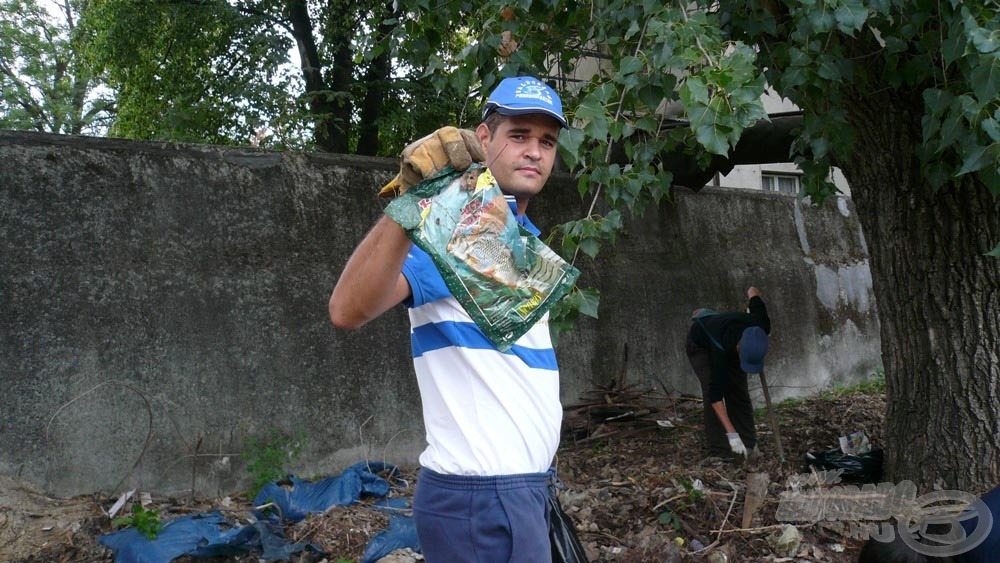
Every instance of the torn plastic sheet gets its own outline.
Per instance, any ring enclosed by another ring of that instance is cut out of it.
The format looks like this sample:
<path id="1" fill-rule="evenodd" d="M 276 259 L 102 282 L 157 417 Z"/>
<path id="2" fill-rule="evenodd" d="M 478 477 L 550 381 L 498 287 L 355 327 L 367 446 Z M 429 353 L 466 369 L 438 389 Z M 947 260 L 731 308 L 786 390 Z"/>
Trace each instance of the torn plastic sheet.
<path id="1" fill-rule="evenodd" d="M 293 554 L 308 550 L 321 553 L 320 548 L 307 544 L 290 542 L 270 523 L 260 521 L 248 526 L 234 527 L 218 512 L 202 512 L 167 521 L 155 540 L 151 540 L 134 528 L 128 528 L 102 536 L 98 541 L 113 551 L 116 563 L 168 563 L 174 559 L 185 555 L 193 557 L 210 557 L 234 555 L 250 552 L 261 552 L 263 559 L 286 559 Z"/>
<path id="2" fill-rule="evenodd" d="M 397 515 L 392 517 L 388 524 L 388 528 L 375 536 L 368 542 L 361 563 L 373 563 L 399 549 L 409 548 L 416 552 L 420 551 L 415 525 L 412 517 L 397 513 L 401 510 L 409 510 L 409 500 L 402 498 L 394 499 L 387 499 L 379 504 L 382 511 Z"/>
<path id="3" fill-rule="evenodd" d="M 323 552 L 313 544 L 291 542 L 283 534 L 284 525 L 304 519 L 310 513 L 322 512 L 333 506 L 355 505 L 364 495 L 387 497 L 391 484 L 376 473 L 388 470 L 392 474 L 396 468 L 390 464 L 361 462 L 346 469 L 340 476 L 327 478 L 313 483 L 289 476 L 294 488 L 287 489 L 272 483 L 265 486 L 254 500 L 256 506 L 270 503 L 273 510 L 253 512 L 258 521 L 246 526 L 234 526 L 218 512 L 202 512 L 167 521 L 155 540 L 151 540 L 132 527 L 101 536 L 98 541 L 113 551 L 116 563 L 167 563 L 180 556 L 212 557 L 254 552 L 260 553 L 263 560 L 288 559 L 291 555 L 304 551 Z M 366 548 L 363 563 L 372 563 L 398 549 L 407 547 L 420 552 L 412 517 L 397 515 L 390 520 L 388 528 L 371 539 Z M 407 508 L 405 499 L 382 499 L 373 509 L 396 514 Z"/>

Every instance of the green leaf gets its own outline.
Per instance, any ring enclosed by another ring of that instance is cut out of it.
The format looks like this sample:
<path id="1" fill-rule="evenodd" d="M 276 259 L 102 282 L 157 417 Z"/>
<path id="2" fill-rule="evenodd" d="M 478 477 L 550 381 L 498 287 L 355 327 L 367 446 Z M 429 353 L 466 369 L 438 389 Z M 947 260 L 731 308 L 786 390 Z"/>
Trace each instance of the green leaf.
<path id="1" fill-rule="evenodd" d="M 969 77 L 970 84 L 977 98 L 983 103 L 994 102 L 1000 97 L 1000 58 L 994 56 L 989 57 L 982 57 L 986 59 L 985 65 L 982 63 L 973 69 Z"/>
<path id="2" fill-rule="evenodd" d="M 1000 243 L 998 243 L 996 247 L 992 250 L 986 253 L 985 255 L 990 256 L 996 258 L 1000 258 Z"/>
<path id="3" fill-rule="evenodd" d="M 632 21 L 631 24 L 624 34 L 625 38 L 627 39 L 632 37 L 640 31 L 639 26 L 637 21 Z"/>
<path id="4" fill-rule="evenodd" d="M 597 118 L 603 118 L 606 116 L 605 107 L 605 101 L 597 98 L 596 96 L 589 96 L 581 101 L 575 112 L 575 117 L 582 120 L 591 120 Z"/>
<path id="5" fill-rule="evenodd" d="M 943 60 L 946 65 L 950 65 L 966 54 L 967 43 L 965 34 L 950 32 L 941 43 L 940 49 Z"/>
<path id="6" fill-rule="evenodd" d="M 868 10 L 859 2 L 845 2 L 835 10 L 835 17 L 839 30 L 848 34 L 861 30 L 868 18 Z"/>
<path id="7" fill-rule="evenodd" d="M 680 92 L 681 98 L 685 106 L 691 106 L 697 104 L 703 104 L 707 105 L 709 101 L 709 93 L 706 85 L 700 77 L 696 76 L 690 76 L 684 80 L 680 88 Z"/>
<path id="8" fill-rule="evenodd" d="M 585 238 L 579 242 L 579 249 L 591 258 L 595 258 L 600 249 L 600 241 L 594 238 Z"/>
<path id="9" fill-rule="evenodd" d="M 993 142 L 1000 142 L 1000 123 L 995 118 L 991 117 L 982 121 L 980 125 L 983 130 Z"/>
<path id="10" fill-rule="evenodd" d="M 709 152 L 723 156 L 728 156 L 728 147 L 727 136 L 724 131 L 713 124 L 700 127 L 696 130 L 696 137 L 699 143 L 706 148 Z"/>
<path id="11" fill-rule="evenodd" d="M 578 180 L 577 185 L 577 191 L 582 199 L 590 190 L 591 182 L 591 176 L 588 174 L 582 174 Z"/>
<path id="12" fill-rule="evenodd" d="M 820 33 L 828 32 L 833 29 L 835 21 L 834 16 L 830 13 L 823 9 L 812 9 L 807 13 L 807 18 L 812 27 L 815 32 Z"/>
<path id="13" fill-rule="evenodd" d="M 593 119 L 583 128 L 586 135 L 592 138 L 599 139 L 605 139 L 608 137 L 609 127 L 609 122 L 603 115 L 602 117 Z"/>
<path id="14" fill-rule="evenodd" d="M 965 157 L 961 168 L 956 175 L 959 176 L 979 170 L 995 160 L 991 158 L 989 148 L 981 145 L 973 148 Z"/>
<path id="15" fill-rule="evenodd" d="M 951 117 L 946 117 L 942 122 L 941 130 L 940 149 L 947 148 L 954 144 L 957 140 L 965 131 L 959 119 Z"/>
<path id="16" fill-rule="evenodd" d="M 560 134 L 558 140 L 560 151 L 560 155 L 569 169 L 573 169 L 580 161 L 580 154 L 582 143 L 586 137 L 583 131 L 579 129 L 573 128 L 574 129 L 563 130 Z"/>
<path id="17" fill-rule="evenodd" d="M 652 85 L 647 84 L 638 90 L 638 97 L 641 102 L 646 108 L 653 109 L 658 108 L 664 97 L 664 92 L 660 89 Z"/>
<path id="18" fill-rule="evenodd" d="M 580 313 L 595 319 L 599 318 L 598 313 L 600 298 L 599 290 L 592 288 L 584 288 L 577 291 L 577 299 L 576 304 Z"/>
<path id="19" fill-rule="evenodd" d="M 923 100 L 928 109 L 930 109 L 933 115 L 941 115 L 950 105 L 954 98 L 952 94 L 944 90 L 929 88 L 923 91 Z"/>
<path id="20" fill-rule="evenodd" d="M 838 64 L 838 61 L 832 57 L 824 55 L 819 58 L 819 67 L 816 73 L 823 79 L 835 82 L 839 82 L 842 81 L 841 71 Z"/>
<path id="21" fill-rule="evenodd" d="M 1000 49 L 1000 30 L 996 29 L 989 30 L 981 27 L 978 27 L 970 32 L 969 36 L 976 50 L 981 53 L 994 53 Z"/>
<path id="22" fill-rule="evenodd" d="M 642 60 L 632 56 L 627 56 L 622 58 L 620 69 L 620 73 L 624 75 L 634 74 L 643 70 L 644 64 Z"/>

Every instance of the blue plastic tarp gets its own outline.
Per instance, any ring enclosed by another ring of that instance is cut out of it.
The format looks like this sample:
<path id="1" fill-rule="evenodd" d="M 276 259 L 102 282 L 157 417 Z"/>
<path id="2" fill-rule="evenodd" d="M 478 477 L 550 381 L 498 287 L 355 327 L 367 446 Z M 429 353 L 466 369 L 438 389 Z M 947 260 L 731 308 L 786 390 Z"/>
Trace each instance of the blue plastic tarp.
<path id="1" fill-rule="evenodd" d="M 272 482 L 264 486 L 254 499 L 254 506 L 261 506 L 272 502 L 275 509 L 257 513 L 258 517 L 276 518 L 293 522 L 302 521 L 309 513 L 320 513 L 333 506 L 346 506 L 354 504 L 365 495 L 384 497 L 390 492 L 390 484 L 375 473 L 396 468 L 392 465 L 374 462 L 360 462 L 346 469 L 340 476 L 326 478 L 314 483 L 302 480 L 290 475 L 286 478 L 292 483 L 292 488 L 286 488 Z"/>
<path id="2" fill-rule="evenodd" d="M 258 522 L 240 527 L 233 526 L 218 512 L 208 512 L 189 515 L 166 522 L 155 540 L 150 540 L 134 528 L 128 528 L 102 536 L 98 541 L 112 550 L 116 563 L 167 563 L 180 556 L 210 557 L 258 552 L 264 560 L 287 559 L 293 554 L 307 550 L 323 552 L 312 544 L 290 542 L 282 533 L 285 524 L 300 521 L 310 513 L 320 513 L 331 507 L 353 505 L 365 495 L 383 498 L 374 508 L 394 515 L 387 529 L 372 538 L 366 548 L 362 563 L 373 563 L 397 549 L 408 547 L 419 553 L 419 546 L 412 518 L 398 513 L 407 507 L 406 498 L 387 499 L 391 484 L 375 473 L 396 468 L 390 464 L 361 462 L 345 470 L 340 476 L 327 478 L 314 483 L 288 476 L 294 486 L 288 490 L 274 483 L 266 485 L 256 497 L 255 506 L 273 502 L 274 509 L 263 513 L 257 511 Z"/>
<path id="3" fill-rule="evenodd" d="M 184 516 L 166 522 L 153 541 L 134 528 L 128 528 L 102 536 L 99 541 L 114 552 L 116 561 L 131 563 L 168 563 L 178 557 L 186 555 L 206 557 L 244 553 L 251 551 L 262 551 L 262 539 L 275 535 L 272 531 L 256 526 L 234 527 L 218 512 L 207 512 Z M 302 547 L 297 547 L 291 553 L 302 551 Z"/>

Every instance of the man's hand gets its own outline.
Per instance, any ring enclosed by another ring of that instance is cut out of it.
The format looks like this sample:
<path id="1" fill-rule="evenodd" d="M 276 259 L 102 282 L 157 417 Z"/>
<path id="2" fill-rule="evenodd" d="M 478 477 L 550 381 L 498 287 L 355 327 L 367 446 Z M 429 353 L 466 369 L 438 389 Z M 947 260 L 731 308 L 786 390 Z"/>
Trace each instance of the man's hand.
<path id="1" fill-rule="evenodd" d="M 761 296 L 761 292 L 756 287 L 752 286 L 748 288 L 747 293 L 748 298 L 759 297 Z"/>
<path id="2" fill-rule="evenodd" d="M 400 195 L 412 186 L 438 173 L 449 165 L 458 170 L 465 170 L 474 162 L 481 162 L 485 160 L 485 154 L 480 140 L 473 131 L 450 126 L 446 126 L 408 145 L 403 150 L 399 173 L 379 191 L 378 196 L 388 198 Z"/>
<path id="3" fill-rule="evenodd" d="M 738 455 L 742 455 L 746 458 L 748 454 L 745 446 L 738 433 L 727 433 L 726 435 L 729 442 L 730 447 L 733 453 Z"/>

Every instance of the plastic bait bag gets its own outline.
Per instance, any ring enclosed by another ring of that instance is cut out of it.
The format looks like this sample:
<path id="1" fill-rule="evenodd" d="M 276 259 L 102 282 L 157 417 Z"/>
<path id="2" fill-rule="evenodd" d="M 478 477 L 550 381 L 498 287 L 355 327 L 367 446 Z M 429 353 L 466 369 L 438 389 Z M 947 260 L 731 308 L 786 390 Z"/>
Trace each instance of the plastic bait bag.
<path id="1" fill-rule="evenodd" d="M 402 226 L 413 243 L 430 255 L 450 291 L 482 331 L 500 351 L 506 351 L 544 315 L 575 283 L 579 272 L 532 234 L 518 224 L 491 172 L 484 165 L 475 164 L 462 173 L 449 167 L 440 174 L 412 187 L 388 205 L 384 211 L 390 218 Z"/>

